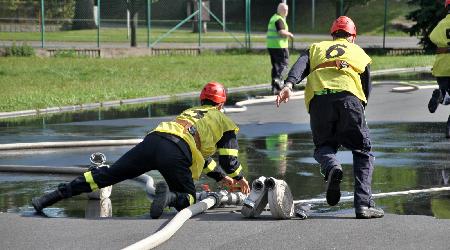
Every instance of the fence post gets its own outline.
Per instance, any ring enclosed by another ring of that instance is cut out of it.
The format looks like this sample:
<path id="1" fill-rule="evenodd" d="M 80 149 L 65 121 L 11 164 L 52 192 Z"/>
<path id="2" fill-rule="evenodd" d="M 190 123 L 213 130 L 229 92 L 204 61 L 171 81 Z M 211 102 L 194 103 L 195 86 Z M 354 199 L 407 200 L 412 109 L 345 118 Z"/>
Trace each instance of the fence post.
<path id="1" fill-rule="evenodd" d="M 199 12 L 198 13 L 198 47 L 200 50 L 201 46 L 201 41 L 202 25 L 202 0 L 198 0 L 198 8 Z"/>
<path id="2" fill-rule="evenodd" d="M 246 0 L 246 5 L 245 9 L 246 17 L 246 36 L 245 34 L 246 40 L 246 45 L 247 49 L 250 49 L 251 47 L 251 28 L 251 13 L 250 6 L 251 8 L 250 1 L 252 0 Z"/>
<path id="3" fill-rule="evenodd" d="M 315 28 L 315 0 L 312 0 L 311 19 L 312 17 L 311 22 L 311 27 L 313 31 Z"/>
<path id="4" fill-rule="evenodd" d="M 385 42 L 386 34 L 387 18 L 387 0 L 385 0 L 384 3 L 384 23 L 383 38 L 383 49 L 385 49 Z"/>
<path id="5" fill-rule="evenodd" d="M 147 47 L 150 48 L 151 48 L 151 3 L 150 1 L 152 0 L 147 0 Z"/>
<path id="6" fill-rule="evenodd" d="M 292 0 L 292 5 L 291 9 L 292 9 L 291 11 L 292 15 L 291 13 L 292 19 L 292 25 L 291 23 L 292 28 L 291 30 L 293 34 L 295 31 L 295 18 L 296 20 L 295 14 L 296 0 Z"/>
<path id="7" fill-rule="evenodd" d="M 97 0 L 97 47 L 100 48 L 100 24 L 101 20 L 100 15 L 101 4 L 100 0 Z"/>
<path id="8" fill-rule="evenodd" d="M 292 12 L 291 10 L 292 14 L 291 13 L 292 17 L 292 21 L 291 25 L 292 27 L 291 31 L 294 35 L 295 31 L 295 6 L 296 8 L 295 4 L 296 0 L 292 0 Z M 294 49 L 294 41 L 292 38 L 291 49 Z"/>
<path id="9" fill-rule="evenodd" d="M 44 0 L 41 0 L 41 47 L 43 48 L 45 47 L 44 43 L 45 37 L 44 39 L 45 33 L 45 13 L 44 4 Z"/>

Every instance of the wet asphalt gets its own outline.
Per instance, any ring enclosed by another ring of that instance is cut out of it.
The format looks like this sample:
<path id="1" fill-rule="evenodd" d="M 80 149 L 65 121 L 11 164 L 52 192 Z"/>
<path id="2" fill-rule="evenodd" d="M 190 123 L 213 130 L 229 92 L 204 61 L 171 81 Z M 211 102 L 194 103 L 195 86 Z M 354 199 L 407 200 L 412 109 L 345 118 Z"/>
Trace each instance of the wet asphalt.
<path id="1" fill-rule="evenodd" d="M 245 219 L 233 208 L 212 210 L 188 220 L 174 236 L 157 249 L 232 249 L 236 248 L 251 249 L 425 249 L 450 249 L 450 219 L 437 219 L 427 216 L 386 214 L 385 218 L 369 220 L 356 220 L 352 209 L 341 211 L 337 214 L 316 214 L 306 220 L 272 220 L 267 212 L 259 219 Z M 170 220 L 174 214 L 164 215 L 162 219 L 152 220 L 148 216 L 137 218 L 103 218 L 99 219 L 49 218 L 33 215 L 23 215 L 11 213 L 0 213 L 0 249 L 121 249 L 153 234 Z M 427 105 L 432 89 L 421 90 L 405 93 L 390 93 L 392 86 L 375 86 L 366 113 L 369 128 L 372 122 L 437 122 L 446 123 L 449 112 L 448 107 L 440 106 L 434 115 L 428 112 Z M 309 118 L 302 100 L 293 100 L 277 109 L 273 103 L 248 106 L 248 110 L 243 113 L 235 113 L 229 114 L 241 127 L 240 133 L 245 136 L 253 136 L 290 130 L 309 129 Z M 131 119 L 108 123 L 118 126 L 132 123 L 138 126 L 149 126 L 149 118 Z M 171 118 L 150 119 L 154 123 Z M 98 121 L 90 123 L 100 123 L 106 121 Z"/>

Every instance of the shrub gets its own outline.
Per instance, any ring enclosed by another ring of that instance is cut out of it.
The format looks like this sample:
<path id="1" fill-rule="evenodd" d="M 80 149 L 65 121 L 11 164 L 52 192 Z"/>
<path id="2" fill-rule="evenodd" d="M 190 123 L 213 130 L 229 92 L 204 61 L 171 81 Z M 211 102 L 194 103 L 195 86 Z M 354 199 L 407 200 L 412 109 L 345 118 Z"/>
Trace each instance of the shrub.
<path id="1" fill-rule="evenodd" d="M 35 54 L 34 48 L 26 44 L 19 45 L 19 46 L 14 43 L 13 43 L 11 47 L 7 47 L 5 50 L 5 56 L 27 57 L 34 56 Z"/>

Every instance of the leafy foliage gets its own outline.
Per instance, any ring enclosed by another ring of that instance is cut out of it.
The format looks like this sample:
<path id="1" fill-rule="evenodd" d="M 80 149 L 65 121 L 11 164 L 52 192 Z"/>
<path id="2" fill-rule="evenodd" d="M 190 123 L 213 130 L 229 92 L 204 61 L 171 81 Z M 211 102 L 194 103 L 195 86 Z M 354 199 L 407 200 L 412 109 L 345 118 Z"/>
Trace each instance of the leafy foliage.
<path id="1" fill-rule="evenodd" d="M 34 56 L 35 54 L 34 48 L 26 44 L 24 44 L 17 46 L 14 42 L 11 47 L 7 47 L 5 50 L 5 56 L 25 57 Z"/>
<path id="2" fill-rule="evenodd" d="M 347 14 L 351 7 L 358 5 L 365 5 L 371 1 L 372 0 L 329 0 L 336 5 L 336 17 L 340 16 L 341 3 L 342 1 L 343 7 L 342 5 L 343 14 L 341 15 L 347 15 Z"/>
<path id="3" fill-rule="evenodd" d="M 405 17 L 417 23 L 411 27 L 408 31 L 411 36 L 417 36 L 421 38 L 419 44 L 423 45 L 424 49 L 428 52 L 434 51 L 437 47 L 431 41 L 429 37 L 430 34 L 434 28 L 445 16 L 447 12 L 444 6 L 444 0 L 409 0 L 407 4 L 418 6 L 419 8 L 413 11 Z"/>

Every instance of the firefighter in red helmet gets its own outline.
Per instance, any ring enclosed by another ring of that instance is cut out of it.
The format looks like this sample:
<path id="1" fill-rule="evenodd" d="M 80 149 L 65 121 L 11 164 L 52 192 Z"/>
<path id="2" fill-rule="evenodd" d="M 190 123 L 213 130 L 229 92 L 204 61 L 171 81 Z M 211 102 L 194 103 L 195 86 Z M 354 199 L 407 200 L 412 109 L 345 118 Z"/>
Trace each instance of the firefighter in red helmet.
<path id="1" fill-rule="evenodd" d="M 450 5 L 450 0 L 445 1 L 446 14 L 445 18 L 440 21 L 430 34 L 430 40 L 437 46 L 436 55 L 436 59 L 433 66 L 432 73 L 436 78 L 439 88 L 434 90 L 428 104 L 428 108 L 431 114 L 435 112 L 439 104 L 443 104 L 447 105 L 450 104 L 450 14 L 450 10 L 449 3 Z M 450 139 L 450 115 L 447 121 L 446 131 L 445 136 Z"/>
<path id="2" fill-rule="evenodd" d="M 348 17 L 342 16 L 333 21 L 330 31 L 333 41 L 325 41 L 312 44 L 306 52 L 302 53 L 291 69 L 286 80 L 286 84 L 277 97 L 276 104 L 287 102 L 292 94 L 292 85 L 300 82 L 307 77 L 305 92 L 305 103 L 310 116 L 310 124 L 315 146 L 314 157 L 321 167 L 321 172 L 326 182 L 326 201 L 331 206 L 337 205 L 341 197 L 340 186 L 343 176 L 343 170 L 340 163 L 335 157 L 340 145 L 352 150 L 353 158 L 354 188 L 354 203 L 356 218 L 376 218 L 383 217 L 384 211 L 376 207 L 372 197 L 371 184 L 374 157 L 371 152 L 371 144 L 369 136 L 369 130 L 365 120 L 364 109 L 368 102 L 371 86 L 369 66 L 371 62 L 371 58 L 358 45 L 354 44 L 357 35 L 355 23 Z"/>
<path id="3" fill-rule="evenodd" d="M 211 82 L 206 84 L 200 94 L 201 106 L 191 108 L 184 111 L 172 121 L 161 123 L 155 128 L 138 144 L 121 157 L 109 167 L 101 167 L 93 169 L 76 178 L 69 183 L 60 183 L 56 190 L 40 197 L 32 199 L 32 204 L 38 212 L 62 199 L 88 192 L 115 184 L 124 180 L 133 178 L 152 170 L 158 170 L 166 181 L 156 184 L 155 198 L 152 203 L 150 212 L 151 218 L 160 218 L 165 207 L 175 207 L 178 211 L 196 202 L 194 180 L 198 180 L 202 173 L 216 180 L 229 184 L 239 183 L 243 193 L 249 193 L 249 185 L 243 174 L 242 167 L 238 159 L 238 144 L 236 136 L 238 128 L 234 122 L 224 114 L 221 110 L 226 100 L 226 90 L 222 84 L 215 82 Z M 217 151 L 219 155 L 219 165 L 210 157 Z"/>

